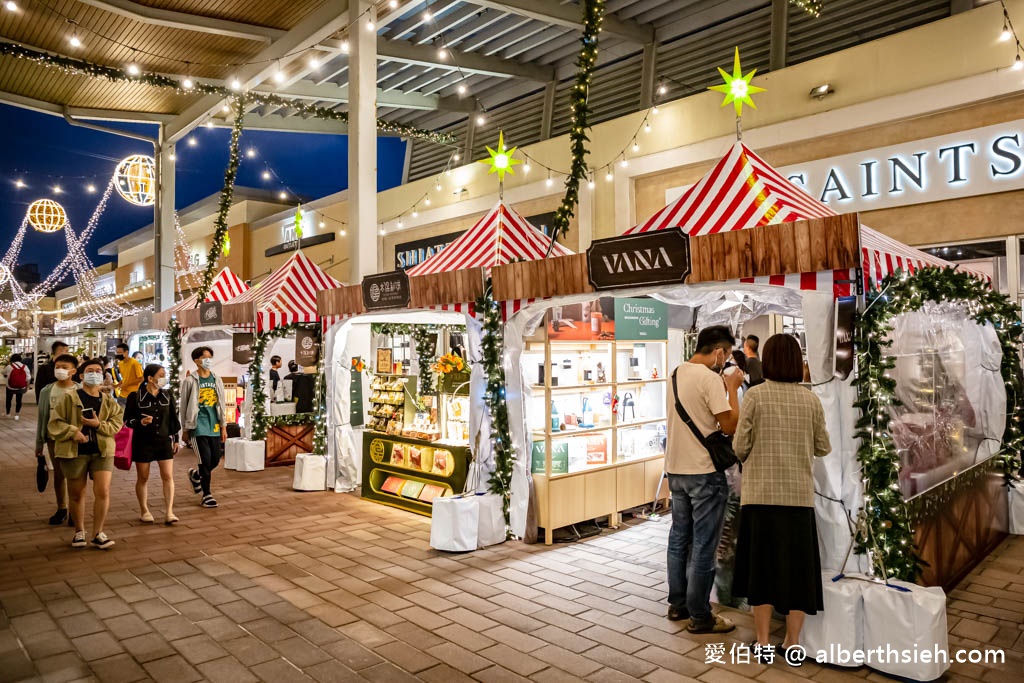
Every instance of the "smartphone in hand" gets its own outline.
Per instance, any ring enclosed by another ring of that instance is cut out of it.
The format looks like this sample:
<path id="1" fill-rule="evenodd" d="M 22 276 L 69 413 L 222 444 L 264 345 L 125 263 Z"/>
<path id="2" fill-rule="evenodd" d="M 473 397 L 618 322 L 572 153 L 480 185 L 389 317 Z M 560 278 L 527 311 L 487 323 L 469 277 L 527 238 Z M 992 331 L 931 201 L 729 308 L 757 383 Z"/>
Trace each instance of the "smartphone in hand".
<path id="1" fill-rule="evenodd" d="M 95 412 L 93 408 L 84 408 L 82 412 L 83 419 L 88 419 L 90 420 L 95 418 Z"/>

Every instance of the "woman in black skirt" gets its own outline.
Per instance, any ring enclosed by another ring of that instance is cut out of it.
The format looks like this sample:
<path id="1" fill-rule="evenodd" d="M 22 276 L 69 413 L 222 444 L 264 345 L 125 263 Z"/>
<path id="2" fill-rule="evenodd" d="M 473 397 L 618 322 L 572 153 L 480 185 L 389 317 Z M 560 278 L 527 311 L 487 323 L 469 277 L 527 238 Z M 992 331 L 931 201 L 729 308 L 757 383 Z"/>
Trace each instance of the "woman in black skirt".
<path id="1" fill-rule="evenodd" d="M 733 587 L 734 596 L 746 597 L 752 606 L 757 639 L 753 650 L 768 644 L 772 607 L 786 616 L 786 635 L 782 645 L 783 650 L 798 645 L 805 614 L 814 614 L 823 607 L 820 564 L 814 510 L 813 458 L 827 455 L 831 450 L 822 407 L 816 395 L 799 384 L 803 378 L 803 357 L 798 341 L 790 335 L 774 335 L 764 346 L 762 360 L 763 375 L 767 381 L 746 391 L 733 446 L 743 465 L 740 524 Z"/>
<path id="2" fill-rule="evenodd" d="M 176 402 L 172 399 L 166 386 L 167 377 L 165 369 L 157 364 L 149 364 L 143 370 L 143 382 L 138 390 L 129 395 L 126 405 L 124 423 L 133 429 L 132 448 L 132 459 L 136 466 L 137 475 L 136 492 L 140 508 L 140 520 L 145 523 L 154 523 L 154 518 L 148 507 L 148 493 L 147 488 L 151 463 L 157 462 L 160 470 L 166 511 L 165 524 L 170 525 L 178 521 L 173 511 L 174 490 L 173 471 L 173 458 L 178 449 L 178 435 L 181 428 Z"/>

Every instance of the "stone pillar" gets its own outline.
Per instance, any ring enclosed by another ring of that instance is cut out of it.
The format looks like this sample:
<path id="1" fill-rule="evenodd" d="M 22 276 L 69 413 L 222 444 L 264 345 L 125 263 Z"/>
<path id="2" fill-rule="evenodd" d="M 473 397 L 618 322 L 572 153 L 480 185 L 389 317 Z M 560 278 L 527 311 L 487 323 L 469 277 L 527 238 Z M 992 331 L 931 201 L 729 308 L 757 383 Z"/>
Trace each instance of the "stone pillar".
<path id="1" fill-rule="evenodd" d="M 176 279 L 175 268 L 175 256 L 176 234 L 174 218 L 175 210 L 175 175 L 174 144 L 165 142 L 165 127 L 161 124 L 158 136 L 158 150 L 155 158 L 157 182 L 154 209 L 154 311 L 161 311 L 175 304 Z"/>
<path id="2" fill-rule="evenodd" d="M 349 7 L 351 29 L 349 36 L 349 93 L 350 97 L 348 131 L 349 215 L 352 266 L 350 284 L 358 283 L 365 276 L 377 272 L 378 255 L 377 194 L 376 64 L 376 15 L 371 0 L 351 0 Z"/>

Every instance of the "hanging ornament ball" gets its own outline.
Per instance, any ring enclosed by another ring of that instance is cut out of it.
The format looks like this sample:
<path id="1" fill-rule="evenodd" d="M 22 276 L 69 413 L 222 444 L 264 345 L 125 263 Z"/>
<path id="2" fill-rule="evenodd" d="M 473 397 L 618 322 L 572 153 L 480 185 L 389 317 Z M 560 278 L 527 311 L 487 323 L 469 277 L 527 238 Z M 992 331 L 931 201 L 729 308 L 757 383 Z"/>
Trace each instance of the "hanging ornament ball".
<path id="1" fill-rule="evenodd" d="M 67 216 L 63 207 L 58 203 L 49 199 L 41 199 L 33 202 L 28 209 L 28 220 L 34 229 L 40 232 L 47 233 L 57 232 L 67 224 Z"/>
<path id="2" fill-rule="evenodd" d="M 120 195 L 129 203 L 139 206 L 152 206 L 155 201 L 156 172 L 154 159 L 148 156 L 140 155 L 132 155 L 122 160 L 118 165 L 114 174 L 115 187 Z"/>

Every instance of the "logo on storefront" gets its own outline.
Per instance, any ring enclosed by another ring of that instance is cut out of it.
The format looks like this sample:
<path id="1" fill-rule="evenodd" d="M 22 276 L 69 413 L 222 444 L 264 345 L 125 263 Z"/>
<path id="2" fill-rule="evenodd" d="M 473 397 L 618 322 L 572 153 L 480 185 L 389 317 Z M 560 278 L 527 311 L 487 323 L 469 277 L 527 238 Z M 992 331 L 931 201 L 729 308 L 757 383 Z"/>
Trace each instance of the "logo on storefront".
<path id="1" fill-rule="evenodd" d="M 408 307 L 410 300 L 409 278 L 405 271 L 397 270 L 391 272 L 367 276 L 362 282 L 363 300 L 364 305 L 367 310 L 376 310 Z"/>
<path id="2" fill-rule="evenodd" d="M 212 326 L 222 324 L 222 304 L 218 301 L 204 302 L 200 304 L 200 326 Z"/>
<path id="3" fill-rule="evenodd" d="M 233 362 L 240 365 L 248 365 L 252 362 L 254 355 L 253 345 L 254 345 L 254 333 L 233 333 L 232 337 L 233 353 Z"/>
<path id="4" fill-rule="evenodd" d="M 684 282 L 691 271 L 689 240 L 680 228 L 611 238 L 594 241 L 587 251 L 587 259 L 590 283 L 597 291 L 627 287 L 676 284 Z"/>

